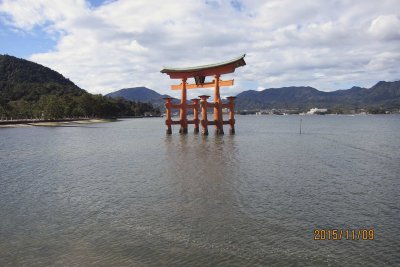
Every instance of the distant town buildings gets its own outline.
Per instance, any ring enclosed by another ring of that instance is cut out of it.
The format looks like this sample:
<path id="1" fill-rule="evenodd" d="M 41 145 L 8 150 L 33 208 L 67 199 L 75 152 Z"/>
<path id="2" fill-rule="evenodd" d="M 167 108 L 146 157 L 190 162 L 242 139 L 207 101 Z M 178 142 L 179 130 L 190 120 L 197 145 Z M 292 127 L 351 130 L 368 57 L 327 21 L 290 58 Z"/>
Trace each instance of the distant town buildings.
<path id="1" fill-rule="evenodd" d="M 304 111 L 304 109 L 287 109 L 281 108 L 283 109 L 269 109 L 247 110 L 241 110 L 237 111 L 238 114 L 243 115 L 290 115 L 294 114 L 301 115 L 322 115 L 326 114 L 335 115 L 356 115 L 379 114 L 400 114 L 400 110 L 386 110 L 379 108 L 372 109 L 370 108 L 348 109 L 349 108 L 333 108 L 329 109 L 325 108 L 312 108 L 308 111 Z"/>
<path id="2" fill-rule="evenodd" d="M 297 110 L 281 109 L 270 109 L 266 110 L 260 110 L 254 113 L 257 115 L 283 115 L 294 114 L 298 114 L 298 112 Z"/>

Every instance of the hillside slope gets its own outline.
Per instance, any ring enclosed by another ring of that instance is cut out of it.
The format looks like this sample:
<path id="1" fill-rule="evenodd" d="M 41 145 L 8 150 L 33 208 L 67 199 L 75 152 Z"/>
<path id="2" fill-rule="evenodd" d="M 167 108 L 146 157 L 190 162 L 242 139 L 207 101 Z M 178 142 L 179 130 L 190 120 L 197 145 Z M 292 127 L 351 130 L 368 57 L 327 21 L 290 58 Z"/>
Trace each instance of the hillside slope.
<path id="1" fill-rule="evenodd" d="M 3 101 L 13 101 L 17 100 L 36 101 L 43 95 L 68 95 L 75 96 L 82 95 L 85 91 L 81 89 L 68 79 L 59 73 L 49 68 L 33 62 L 7 55 L 0 55 L 0 99 Z"/>

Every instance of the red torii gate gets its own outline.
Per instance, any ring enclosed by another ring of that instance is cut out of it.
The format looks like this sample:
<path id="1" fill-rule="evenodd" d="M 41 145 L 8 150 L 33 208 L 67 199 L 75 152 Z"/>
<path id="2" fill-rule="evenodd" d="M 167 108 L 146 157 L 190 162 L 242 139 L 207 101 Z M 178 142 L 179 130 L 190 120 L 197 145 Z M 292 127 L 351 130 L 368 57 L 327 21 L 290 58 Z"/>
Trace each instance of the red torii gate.
<path id="1" fill-rule="evenodd" d="M 237 58 L 228 61 L 215 64 L 184 68 L 163 68 L 160 73 L 165 73 L 169 75 L 171 79 L 182 79 L 181 84 L 171 86 L 171 90 L 181 90 L 182 96 L 180 104 L 173 104 L 170 97 L 165 98 L 167 134 L 172 134 L 171 124 L 180 124 L 180 128 L 179 132 L 183 134 L 187 133 L 188 124 L 194 124 L 194 132 L 199 133 L 199 120 L 198 116 L 199 104 L 199 98 L 192 99 L 192 104 L 187 104 L 187 89 L 211 88 L 214 87 L 214 103 L 208 103 L 206 99 L 210 97 L 206 95 L 199 96 L 201 99 L 202 118 L 201 123 L 203 129 L 202 134 L 208 135 L 208 125 L 215 125 L 216 134 L 224 134 L 223 127 L 224 124 L 230 124 L 230 131 L 233 135 L 235 131 L 234 124 L 235 124 L 234 115 L 234 101 L 235 97 L 228 97 L 228 103 L 223 105 L 220 95 L 220 86 L 232 86 L 235 80 L 220 80 L 220 76 L 224 74 L 233 73 L 237 67 L 247 65 L 244 60 L 245 54 Z M 171 108 L 176 108 L 180 109 L 180 121 L 172 121 L 171 116 Z M 207 107 L 214 108 L 214 121 L 207 121 Z M 229 108 L 230 112 L 230 116 L 228 121 L 223 121 L 222 108 Z M 194 114 L 194 120 L 187 121 L 187 108 L 193 108 Z M 205 83 L 205 76 L 214 76 L 214 81 Z M 194 78 L 195 84 L 187 84 L 187 78 Z"/>

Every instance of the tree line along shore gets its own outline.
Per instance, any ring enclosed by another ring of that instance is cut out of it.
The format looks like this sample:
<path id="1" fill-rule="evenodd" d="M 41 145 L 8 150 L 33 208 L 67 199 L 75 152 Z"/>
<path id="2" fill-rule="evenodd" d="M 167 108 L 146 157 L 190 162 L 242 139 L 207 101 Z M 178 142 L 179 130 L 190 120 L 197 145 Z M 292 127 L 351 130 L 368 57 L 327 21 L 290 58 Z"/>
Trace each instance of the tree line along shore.
<path id="1" fill-rule="evenodd" d="M 125 99 L 113 99 L 99 95 L 95 95 L 84 93 L 82 95 L 76 96 L 63 95 L 59 96 L 55 95 L 44 95 L 40 97 L 38 101 L 19 100 L 0 103 L 0 121 L 21 120 L 52 120 L 86 118 L 107 118 L 130 117 L 137 117 L 149 114 L 152 116 L 160 116 L 160 109 L 154 108 L 151 104 L 124 100 Z"/>

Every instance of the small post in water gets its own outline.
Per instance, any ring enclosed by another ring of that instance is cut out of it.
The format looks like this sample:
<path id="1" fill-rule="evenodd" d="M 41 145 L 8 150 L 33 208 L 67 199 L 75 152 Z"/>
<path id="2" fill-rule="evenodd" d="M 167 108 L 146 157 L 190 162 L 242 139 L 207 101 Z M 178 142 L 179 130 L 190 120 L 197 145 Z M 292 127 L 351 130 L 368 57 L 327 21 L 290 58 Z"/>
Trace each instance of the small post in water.
<path id="1" fill-rule="evenodd" d="M 299 132 L 301 136 L 302 130 L 302 119 L 300 119 L 300 127 Z"/>

